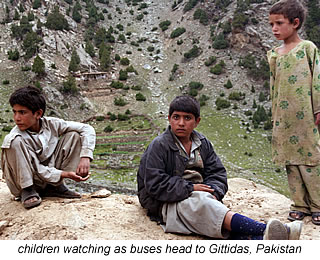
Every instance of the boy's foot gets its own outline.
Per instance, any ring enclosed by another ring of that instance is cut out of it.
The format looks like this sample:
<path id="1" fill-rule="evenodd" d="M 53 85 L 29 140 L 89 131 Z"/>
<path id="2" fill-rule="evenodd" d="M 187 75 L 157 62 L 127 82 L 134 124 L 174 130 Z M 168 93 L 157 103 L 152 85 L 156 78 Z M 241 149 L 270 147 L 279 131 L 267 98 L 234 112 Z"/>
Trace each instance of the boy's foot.
<path id="1" fill-rule="evenodd" d="M 62 183 L 61 185 L 55 186 L 48 184 L 41 194 L 45 197 L 53 197 L 70 198 L 81 198 L 81 194 L 77 192 L 70 190 Z"/>
<path id="2" fill-rule="evenodd" d="M 24 189 L 22 189 L 21 196 L 21 201 L 23 206 L 27 209 L 29 209 L 37 206 L 40 205 L 41 201 L 42 201 L 40 196 L 39 195 L 33 187 L 34 186 L 31 186 Z"/>
<path id="3" fill-rule="evenodd" d="M 302 229 L 303 223 L 302 221 L 293 221 L 293 222 L 285 224 L 289 233 L 289 240 L 299 240 Z"/>
<path id="4" fill-rule="evenodd" d="M 312 215 L 311 219 L 312 217 L 312 223 L 316 225 L 320 225 L 320 212 L 313 212 Z"/>
<path id="5" fill-rule="evenodd" d="M 293 210 L 289 212 L 288 220 L 292 221 L 299 220 L 303 220 L 304 218 L 307 214 L 303 212 L 299 211 L 297 211 Z"/>
<path id="6" fill-rule="evenodd" d="M 266 240 L 288 240 L 289 238 L 288 230 L 285 225 L 280 222 L 279 220 L 275 219 L 270 219 L 267 224 L 266 229 L 264 233 L 263 239 Z"/>

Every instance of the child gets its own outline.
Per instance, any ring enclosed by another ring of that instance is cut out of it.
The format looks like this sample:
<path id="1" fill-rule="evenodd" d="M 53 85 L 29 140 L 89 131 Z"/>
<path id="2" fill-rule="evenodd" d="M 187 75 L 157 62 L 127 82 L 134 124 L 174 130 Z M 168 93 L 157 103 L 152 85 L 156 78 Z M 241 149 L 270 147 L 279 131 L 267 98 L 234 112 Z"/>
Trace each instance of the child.
<path id="1" fill-rule="evenodd" d="M 25 87 L 17 90 L 12 94 L 9 101 L 12 108 L 14 121 L 17 124 L 5 138 L 1 147 L 2 148 L 1 165 L 4 178 L 12 194 L 20 199 L 25 208 L 31 208 L 37 206 L 41 203 L 41 196 L 55 196 L 67 198 L 81 198 L 80 194 L 70 190 L 63 183 L 64 178 L 72 179 L 79 182 L 87 180 L 90 176 L 89 172 L 90 162 L 93 158 L 93 152 L 95 145 L 95 133 L 94 128 L 86 124 L 73 122 L 51 117 L 43 117 L 46 109 L 46 101 L 39 89 L 32 87 Z"/>
<path id="2" fill-rule="evenodd" d="M 200 104 L 190 96 L 178 96 L 170 104 L 168 119 L 170 125 L 164 133 L 153 140 L 146 150 L 141 159 L 137 177 L 138 185 L 138 196 L 141 205 L 146 208 L 151 219 L 160 222 L 165 232 L 189 234 L 194 233 L 215 238 L 252 239 L 299 239 L 302 223 L 296 221 L 287 226 L 275 219 L 270 220 L 267 225 L 238 214 L 234 213 L 221 203 L 228 188 L 226 171 L 219 158 L 214 151 L 210 142 L 206 137 L 194 130 L 200 122 Z"/>
<path id="3" fill-rule="evenodd" d="M 286 166 L 289 185 L 293 202 L 288 218 L 290 220 L 301 220 L 307 215 L 312 215 L 312 223 L 320 225 L 320 139 L 318 126 L 320 121 L 320 61 L 319 50 L 312 42 L 301 39 L 298 34 L 305 18 L 305 9 L 298 0 L 283 0 L 273 5 L 269 13 L 269 20 L 274 36 L 279 40 L 283 41 L 282 45 L 269 51 L 267 55 L 270 66 L 271 76 L 270 84 L 271 90 L 273 126 L 272 146 L 273 162 Z"/>

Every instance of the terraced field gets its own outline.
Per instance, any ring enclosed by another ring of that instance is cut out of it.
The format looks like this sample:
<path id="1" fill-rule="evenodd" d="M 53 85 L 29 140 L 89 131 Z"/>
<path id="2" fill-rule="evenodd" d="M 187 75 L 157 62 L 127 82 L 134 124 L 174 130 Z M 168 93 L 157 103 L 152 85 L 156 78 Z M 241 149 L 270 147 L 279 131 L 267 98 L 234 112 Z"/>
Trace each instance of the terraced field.
<path id="1" fill-rule="evenodd" d="M 88 123 L 96 129 L 97 136 L 96 143 L 96 148 L 94 154 L 95 159 L 94 160 L 91 167 L 92 177 L 88 180 L 86 184 L 81 184 L 81 188 L 86 190 L 90 188 L 91 190 L 103 186 L 115 192 L 128 193 L 135 193 L 136 187 L 136 175 L 142 153 L 153 138 L 158 134 L 159 130 L 152 122 L 151 119 L 143 115 L 130 115 L 128 120 L 124 121 L 115 120 L 111 121 L 107 115 L 102 121 L 101 117 L 97 118 L 92 118 Z M 107 128 L 110 132 L 106 131 Z"/>

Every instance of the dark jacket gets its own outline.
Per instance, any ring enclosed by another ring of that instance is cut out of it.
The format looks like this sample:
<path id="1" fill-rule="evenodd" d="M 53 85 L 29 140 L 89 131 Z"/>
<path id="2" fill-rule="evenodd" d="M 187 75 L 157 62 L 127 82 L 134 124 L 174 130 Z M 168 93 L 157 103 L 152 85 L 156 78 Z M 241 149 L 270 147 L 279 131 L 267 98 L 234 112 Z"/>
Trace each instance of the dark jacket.
<path id="1" fill-rule="evenodd" d="M 159 219 L 161 215 L 161 209 L 164 202 L 177 202 L 188 198 L 193 189 L 193 185 L 191 181 L 185 180 L 182 176 L 186 167 L 188 159 L 179 154 L 179 150 L 174 141 L 174 138 L 169 126 L 165 132 L 153 140 L 147 148 L 142 157 L 140 163 L 137 176 L 138 188 L 138 197 L 141 205 L 148 210 L 148 215 Z M 214 151 L 210 141 L 204 136 L 196 131 L 193 131 L 199 138 L 201 142 L 200 151 L 204 166 L 204 169 L 200 172 L 203 178 L 203 183 L 211 186 L 214 190 L 214 194 L 217 199 L 221 201 L 228 189 L 227 180 L 227 175 L 226 170 L 218 157 Z"/>

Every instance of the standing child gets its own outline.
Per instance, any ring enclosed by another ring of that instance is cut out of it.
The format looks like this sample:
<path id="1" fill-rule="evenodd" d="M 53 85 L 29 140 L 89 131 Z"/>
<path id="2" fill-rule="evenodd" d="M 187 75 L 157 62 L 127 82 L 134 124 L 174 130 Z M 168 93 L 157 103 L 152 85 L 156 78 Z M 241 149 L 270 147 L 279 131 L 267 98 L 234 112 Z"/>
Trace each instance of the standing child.
<path id="1" fill-rule="evenodd" d="M 320 122 L 320 63 L 319 50 L 312 42 L 299 38 L 298 31 L 302 25 L 305 18 L 305 9 L 298 0 L 282 0 L 273 5 L 269 13 L 269 20 L 274 36 L 283 42 L 282 46 L 271 49 L 267 54 L 271 73 L 270 82 L 271 92 L 273 125 L 272 148 L 273 161 L 278 164 L 285 165 L 288 177 L 288 181 L 293 202 L 288 218 L 290 220 L 301 220 L 307 215 L 312 215 L 312 222 L 320 226 L 320 138 L 318 126 Z"/>

